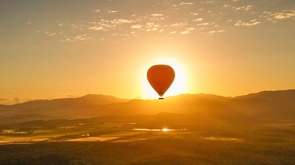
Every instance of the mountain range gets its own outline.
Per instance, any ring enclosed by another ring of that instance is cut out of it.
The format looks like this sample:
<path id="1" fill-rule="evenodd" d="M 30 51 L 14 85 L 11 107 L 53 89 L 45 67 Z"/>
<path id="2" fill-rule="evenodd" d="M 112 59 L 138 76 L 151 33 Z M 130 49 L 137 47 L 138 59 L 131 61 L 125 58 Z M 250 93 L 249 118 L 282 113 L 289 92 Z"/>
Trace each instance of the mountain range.
<path id="1" fill-rule="evenodd" d="M 112 96 L 102 95 L 88 95 L 76 98 L 69 98 L 49 100 L 38 100 L 12 105 L 0 105 L 0 124 L 24 122 L 28 121 L 37 120 L 64 119 L 69 119 L 90 118 L 108 116 L 124 116 L 149 115 L 166 114 L 188 115 L 197 118 L 200 122 L 204 120 L 208 122 L 226 122 L 243 123 L 267 121 L 273 121 L 286 122 L 295 120 L 295 88 L 288 90 L 266 91 L 235 97 L 226 97 L 209 94 L 183 94 L 168 97 L 163 100 L 144 100 L 136 99 L 130 100 L 117 98 Z"/>

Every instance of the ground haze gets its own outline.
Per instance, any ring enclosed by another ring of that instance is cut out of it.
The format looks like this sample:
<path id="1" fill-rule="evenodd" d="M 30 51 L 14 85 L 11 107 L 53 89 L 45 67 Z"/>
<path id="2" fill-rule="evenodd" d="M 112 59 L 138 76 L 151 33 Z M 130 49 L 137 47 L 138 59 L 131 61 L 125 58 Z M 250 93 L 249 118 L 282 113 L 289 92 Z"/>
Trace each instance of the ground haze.
<path id="1" fill-rule="evenodd" d="M 118 99 L 108 96 L 87 95 L 87 97 L 72 99 L 34 101 L 21 104 L 0 107 L 1 116 L 0 135 L 0 164 L 80 164 L 186 164 L 291 164 L 295 164 L 295 121 L 294 115 L 295 105 L 294 101 L 295 91 L 290 89 L 283 91 L 267 91 L 231 98 L 213 95 L 200 94 L 196 95 L 182 95 L 165 98 L 164 100 L 130 100 Z M 97 102 L 89 98 L 97 97 Z M 59 116 L 60 111 L 63 115 Z"/>

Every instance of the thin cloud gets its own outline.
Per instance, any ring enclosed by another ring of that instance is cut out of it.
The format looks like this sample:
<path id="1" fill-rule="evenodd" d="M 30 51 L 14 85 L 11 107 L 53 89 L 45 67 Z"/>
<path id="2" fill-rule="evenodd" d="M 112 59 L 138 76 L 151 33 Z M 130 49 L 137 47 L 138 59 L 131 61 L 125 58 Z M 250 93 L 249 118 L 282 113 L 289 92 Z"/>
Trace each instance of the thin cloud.
<path id="1" fill-rule="evenodd" d="M 58 41 L 60 42 L 76 42 L 72 39 L 68 38 L 64 39 Z"/>
<path id="2" fill-rule="evenodd" d="M 180 5 L 193 5 L 193 3 L 191 2 L 181 2 Z"/>
<path id="3" fill-rule="evenodd" d="M 151 16 L 155 17 L 159 17 L 163 16 L 163 14 L 153 13 L 155 14 L 151 14 Z"/>
<path id="4" fill-rule="evenodd" d="M 194 21 L 203 21 L 203 18 L 197 18 L 199 19 L 194 19 Z"/>
<path id="5" fill-rule="evenodd" d="M 133 25 L 129 28 L 135 29 L 139 29 L 143 26 L 139 24 L 135 25 Z"/>
<path id="6" fill-rule="evenodd" d="M 235 22 L 235 26 L 248 26 L 248 27 L 257 25 L 261 23 L 262 22 L 260 22 L 255 19 L 253 20 L 252 20 L 249 22 L 244 22 L 241 20 L 239 20 L 236 24 Z"/>
<path id="7" fill-rule="evenodd" d="M 156 24 L 153 22 L 147 22 L 146 25 L 146 27 L 150 28 L 154 26 Z"/>
<path id="8" fill-rule="evenodd" d="M 61 42 L 75 42 L 88 40 L 91 38 L 89 37 L 85 34 L 82 35 L 72 36 L 65 39 L 58 41 Z"/>
<path id="9" fill-rule="evenodd" d="M 237 10 L 242 10 L 246 11 L 251 9 L 253 6 L 251 5 L 247 5 L 247 6 L 233 7 L 234 10 L 239 11 Z"/>
<path id="10" fill-rule="evenodd" d="M 210 1 L 206 1 L 207 4 L 210 4 L 215 2 L 212 0 Z"/>
<path id="11" fill-rule="evenodd" d="M 209 31 L 208 34 L 211 35 L 218 33 L 221 33 L 225 31 L 223 30 L 211 30 L 213 31 Z"/>
<path id="12" fill-rule="evenodd" d="M 189 34 L 189 31 L 185 30 L 187 31 L 182 31 L 181 34 Z"/>
<path id="13" fill-rule="evenodd" d="M 111 23 L 118 24 L 130 23 L 135 22 L 133 20 L 123 19 L 116 19 L 112 21 L 111 22 Z"/>
<path id="14" fill-rule="evenodd" d="M 285 11 L 275 13 L 271 15 L 276 19 L 286 19 L 295 17 L 295 10 L 283 10 Z"/>
<path id="15" fill-rule="evenodd" d="M 191 27 L 190 28 L 186 28 L 186 31 L 191 31 L 195 29 L 196 28 Z"/>
<path id="16" fill-rule="evenodd" d="M 265 19 L 272 22 L 276 22 L 278 20 L 293 19 L 295 19 L 295 10 L 284 10 L 280 12 L 276 12 L 264 11 L 263 14 L 259 17 L 267 18 Z"/>
<path id="17" fill-rule="evenodd" d="M 206 26 L 210 24 L 208 23 L 199 23 L 201 24 L 197 24 L 197 26 Z"/>
<path id="18" fill-rule="evenodd" d="M 269 8 L 268 6 L 258 7 L 256 3 L 251 3 L 243 1 L 238 2 L 233 0 L 226 1 L 204 0 L 198 1 L 184 0 L 180 1 L 162 1 L 154 5 L 155 8 L 159 8 L 162 10 L 157 10 L 129 11 L 129 9 L 112 7 L 107 9 L 101 7 L 90 10 L 96 20 L 94 21 L 85 21 L 81 22 L 77 21 L 73 22 L 63 22 L 63 25 L 59 25 L 58 29 L 63 32 L 64 38 L 59 42 L 75 42 L 88 39 L 86 38 L 74 36 L 82 31 L 73 31 L 76 30 L 89 30 L 89 35 L 102 35 L 99 37 L 107 39 L 114 38 L 123 38 L 128 39 L 125 34 L 131 36 L 135 34 L 142 37 L 152 34 L 154 32 L 162 32 L 162 37 L 166 34 L 184 34 L 191 33 L 208 35 L 208 30 L 212 34 L 219 33 L 220 28 L 226 30 L 242 27 L 249 27 L 258 25 L 267 19 L 275 21 L 286 19 L 295 19 L 295 10 L 282 10 L 279 7 L 275 9 Z M 53 33 L 50 28 L 48 31 L 47 36 L 62 36 L 59 32 Z M 265 0 L 261 4 L 268 2 Z M 265 10 L 269 12 L 262 12 Z M 52 37 L 53 39 L 58 37 Z"/>
<path id="19" fill-rule="evenodd" d="M 56 35 L 56 33 L 45 32 L 46 35 L 50 37 Z"/>
<path id="20" fill-rule="evenodd" d="M 82 34 L 84 35 L 79 35 L 73 38 L 74 40 L 78 40 L 83 41 L 89 39 L 89 36 L 88 38 L 86 34 Z"/>
<path id="21" fill-rule="evenodd" d="M 88 28 L 91 30 L 95 30 L 99 31 L 105 29 L 103 27 L 99 26 L 93 26 Z"/>
<path id="22" fill-rule="evenodd" d="M 108 13 L 117 13 L 119 11 L 113 10 L 109 10 Z"/>
<path id="23" fill-rule="evenodd" d="M 176 24 L 172 24 L 171 27 L 182 27 L 187 25 L 187 23 L 174 23 Z"/>

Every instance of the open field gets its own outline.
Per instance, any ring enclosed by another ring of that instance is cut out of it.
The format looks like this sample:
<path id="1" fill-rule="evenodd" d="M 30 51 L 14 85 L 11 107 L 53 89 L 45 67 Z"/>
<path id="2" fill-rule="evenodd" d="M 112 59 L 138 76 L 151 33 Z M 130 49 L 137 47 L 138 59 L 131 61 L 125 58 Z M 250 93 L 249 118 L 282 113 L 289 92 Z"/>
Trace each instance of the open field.
<path id="1" fill-rule="evenodd" d="M 204 123 L 203 124 L 193 121 L 183 122 L 182 117 L 176 125 L 174 120 L 169 120 L 169 116 L 166 122 L 161 122 L 157 120 L 157 116 L 138 116 L 134 117 L 115 117 L 69 120 L 35 121 L 20 124 L 4 125 L 1 126 L 2 133 L 0 137 L 1 144 L 0 149 L 0 160 L 1 164 L 105 164 L 246 164 L 295 164 L 295 123 L 272 122 L 266 123 L 259 123 L 254 125 L 244 126 L 225 125 Z"/>

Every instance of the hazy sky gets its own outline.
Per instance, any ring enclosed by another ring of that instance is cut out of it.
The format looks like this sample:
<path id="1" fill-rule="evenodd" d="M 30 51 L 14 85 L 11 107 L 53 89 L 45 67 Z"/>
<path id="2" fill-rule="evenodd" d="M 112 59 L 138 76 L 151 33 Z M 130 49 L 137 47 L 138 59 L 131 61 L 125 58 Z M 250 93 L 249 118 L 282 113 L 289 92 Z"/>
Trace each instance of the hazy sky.
<path id="1" fill-rule="evenodd" d="M 152 95 L 151 90 L 147 84 L 146 73 L 151 64 L 166 63 L 176 68 L 176 79 L 171 88 L 170 94 L 184 93 L 212 93 L 225 96 L 235 96 L 263 90 L 274 90 L 295 88 L 295 0 L 289 0 L 134 0 L 0 0 L 0 103 L 4 104 L 39 98 L 46 99 L 81 96 L 89 93 L 111 95 L 122 98 L 145 98 Z"/>

